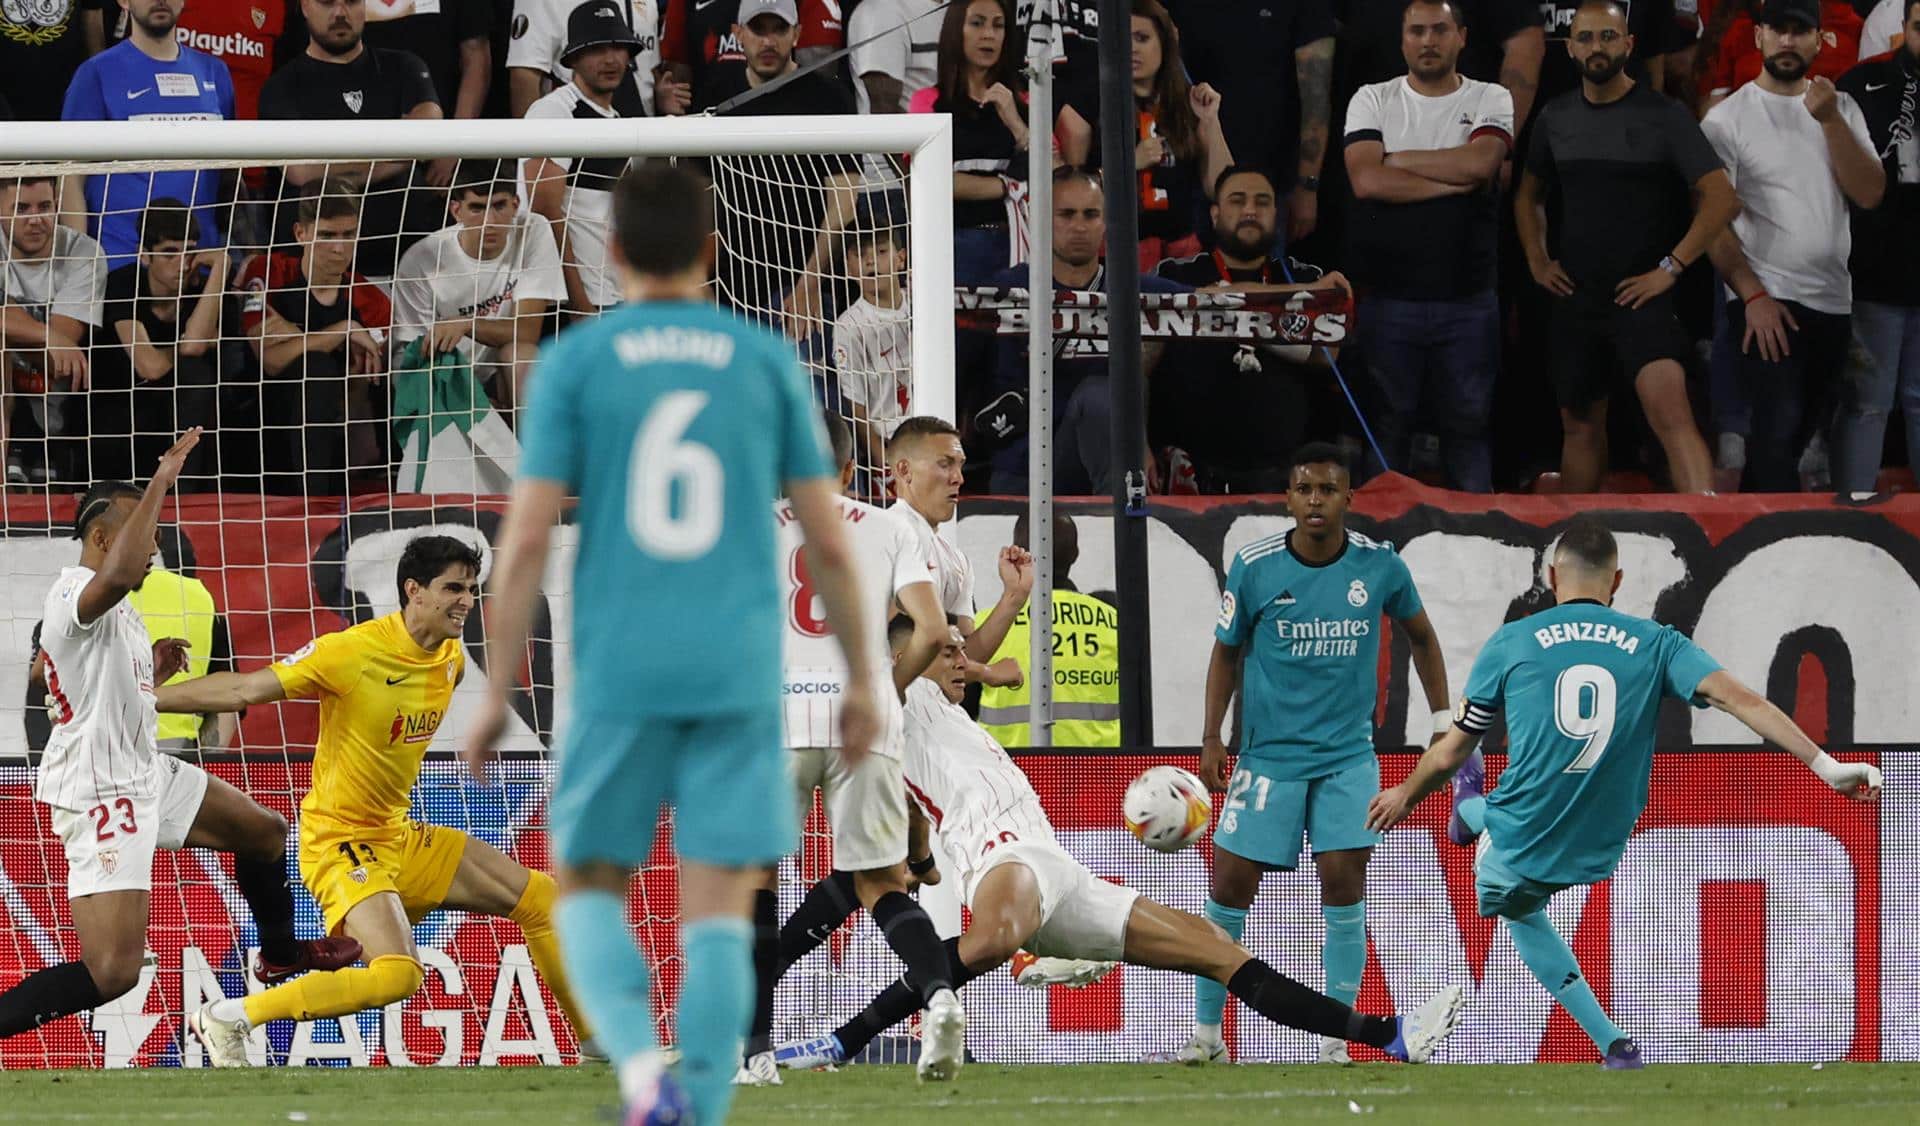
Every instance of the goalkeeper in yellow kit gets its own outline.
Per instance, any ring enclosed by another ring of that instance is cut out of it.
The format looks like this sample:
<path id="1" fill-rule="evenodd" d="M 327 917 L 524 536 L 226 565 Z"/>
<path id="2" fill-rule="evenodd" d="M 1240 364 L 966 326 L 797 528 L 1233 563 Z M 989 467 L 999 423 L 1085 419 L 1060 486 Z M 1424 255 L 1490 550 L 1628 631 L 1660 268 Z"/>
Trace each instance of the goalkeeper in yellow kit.
<path id="1" fill-rule="evenodd" d="M 401 611 L 320 638 L 277 664 L 248 674 L 222 673 L 163 687 L 156 694 L 161 712 L 218 713 L 285 699 L 320 698 L 321 716 L 310 791 L 300 805 L 299 856 L 301 878 L 319 905 L 328 933 L 349 935 L 363 946 L 366 967 L 317 972 L 243 998 L 212 1002 L 187 1016 L 187 1025 L 216 1067 L 246 1067 L 248 1030 L 273 1019 L 307 1020 L 348 1015 L 402 1001 L 418 989 L 424 977 L 411 925 L 440 906 L 511 919 L 523 929 L 532 961 L 584 1039 L 585 1033 L 565 978 L 551 916 L 557 888 L 551 876 L 525 868 L 495 848 L 461 831 L 409 820 L 409 794 L 419 775 L 423 755 L 446 714 L 466 664 L 459 638 L 477 597 L 480 557 L 468 544 L 449 536 L 421 536 L 408 543 L 397 566 Z"/>

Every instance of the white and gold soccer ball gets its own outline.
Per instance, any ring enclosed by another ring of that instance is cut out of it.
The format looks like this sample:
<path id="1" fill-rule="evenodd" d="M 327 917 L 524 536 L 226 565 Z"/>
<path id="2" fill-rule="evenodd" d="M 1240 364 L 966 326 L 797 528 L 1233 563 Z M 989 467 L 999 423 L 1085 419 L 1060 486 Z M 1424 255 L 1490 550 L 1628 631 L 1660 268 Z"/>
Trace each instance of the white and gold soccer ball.
<path id="1" fill-rule="evenodd" d="M 1206 831 L 1212 816 L 1211 800 L 1203 783 L 1190 771 L 1171 765 L 1160 765 L 1147 769 L 1128 787 L 1123 800 L 1123 815 L 1129 830 L 1149 848 L 1159 852 L 1172 853 L 1188 847 Z"/>

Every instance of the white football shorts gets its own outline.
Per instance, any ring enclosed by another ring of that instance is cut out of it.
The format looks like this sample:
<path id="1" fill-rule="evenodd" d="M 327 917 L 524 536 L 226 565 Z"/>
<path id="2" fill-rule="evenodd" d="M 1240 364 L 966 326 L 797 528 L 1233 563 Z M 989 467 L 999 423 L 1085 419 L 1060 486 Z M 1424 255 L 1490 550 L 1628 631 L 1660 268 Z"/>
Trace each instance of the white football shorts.
<path id="1" fill-rule="evenodd" d="M 1097 961 L 1123 960 L 1126 928 L 1138 891 L 1100 878 L 1058 845 L 1051 842 L 1015 841 L 995 848 L 969 890 L 968 906 L 989 872 L 1007 863 L 1019 863 L 1032 871 L 1041 896 L 1041 925 L 1023 948 L 1036 955 Z"/>
<path id="2" fill-rule="evenodd" d="M 809 748 L 790 751 L 802 824 L 805 820 L 815 788 L 821 790 L 832 835 L 834 869 L 855 872 L 891 867 L 907 859 L 908 811 L 901 763 L 897 758 L 871 753 L 850 771 L 837 749 Z"/>
<path id="3" fill-rule="evenodd" d="M 151 890 L 153 857 L 157 849 L 182 849 L 208 788 L 208 775 L 198 766 L 167 755 L 156 755 L 152 761 L 150 785 L 128 787 L 132 793 L 99 797 L 95 803 L 81 810 L 54 808 L 50 811 L 51 826 L 64 844 L 68 867 L 68 899 L 110 891 Z"/>

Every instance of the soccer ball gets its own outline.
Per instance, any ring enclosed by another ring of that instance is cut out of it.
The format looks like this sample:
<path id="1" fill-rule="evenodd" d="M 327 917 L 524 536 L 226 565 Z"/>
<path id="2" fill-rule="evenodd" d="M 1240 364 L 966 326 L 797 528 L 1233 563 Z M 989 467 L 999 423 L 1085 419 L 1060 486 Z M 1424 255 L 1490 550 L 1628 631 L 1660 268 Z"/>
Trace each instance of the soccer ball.
<path id="1" fill-rule="evenodd" d="M 1129 830 L 1149 848 L 1164 853 L 1174 853 L 1189 846 L 1205 832 L 1212 815 L 1211 799 L 1202 781 L 1189 771 L 1169 764 L 1148 768 L 1128 787 L 1123 800 L 1123 815 Z"/>

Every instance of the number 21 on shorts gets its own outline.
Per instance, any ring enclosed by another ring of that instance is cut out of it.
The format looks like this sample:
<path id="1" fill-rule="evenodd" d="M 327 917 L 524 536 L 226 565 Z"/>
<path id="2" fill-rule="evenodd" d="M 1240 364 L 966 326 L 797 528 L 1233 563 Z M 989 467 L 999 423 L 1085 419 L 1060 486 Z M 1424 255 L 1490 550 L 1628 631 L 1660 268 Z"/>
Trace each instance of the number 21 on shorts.
<path id="1" fill-rule="evenodd" d="M 1262 812 L 1266 807 L 1272 783 L 1268 777 L 1255 775 L 1249 770 L 1243 768 L 1235 771 L 1230 783 L 1220 825 L 1221 832 L 1230 833 L 1237 831 L 1238 812 L 1247 808 L 1247 793 L 1253 791 L 1253 812 Z"/>

